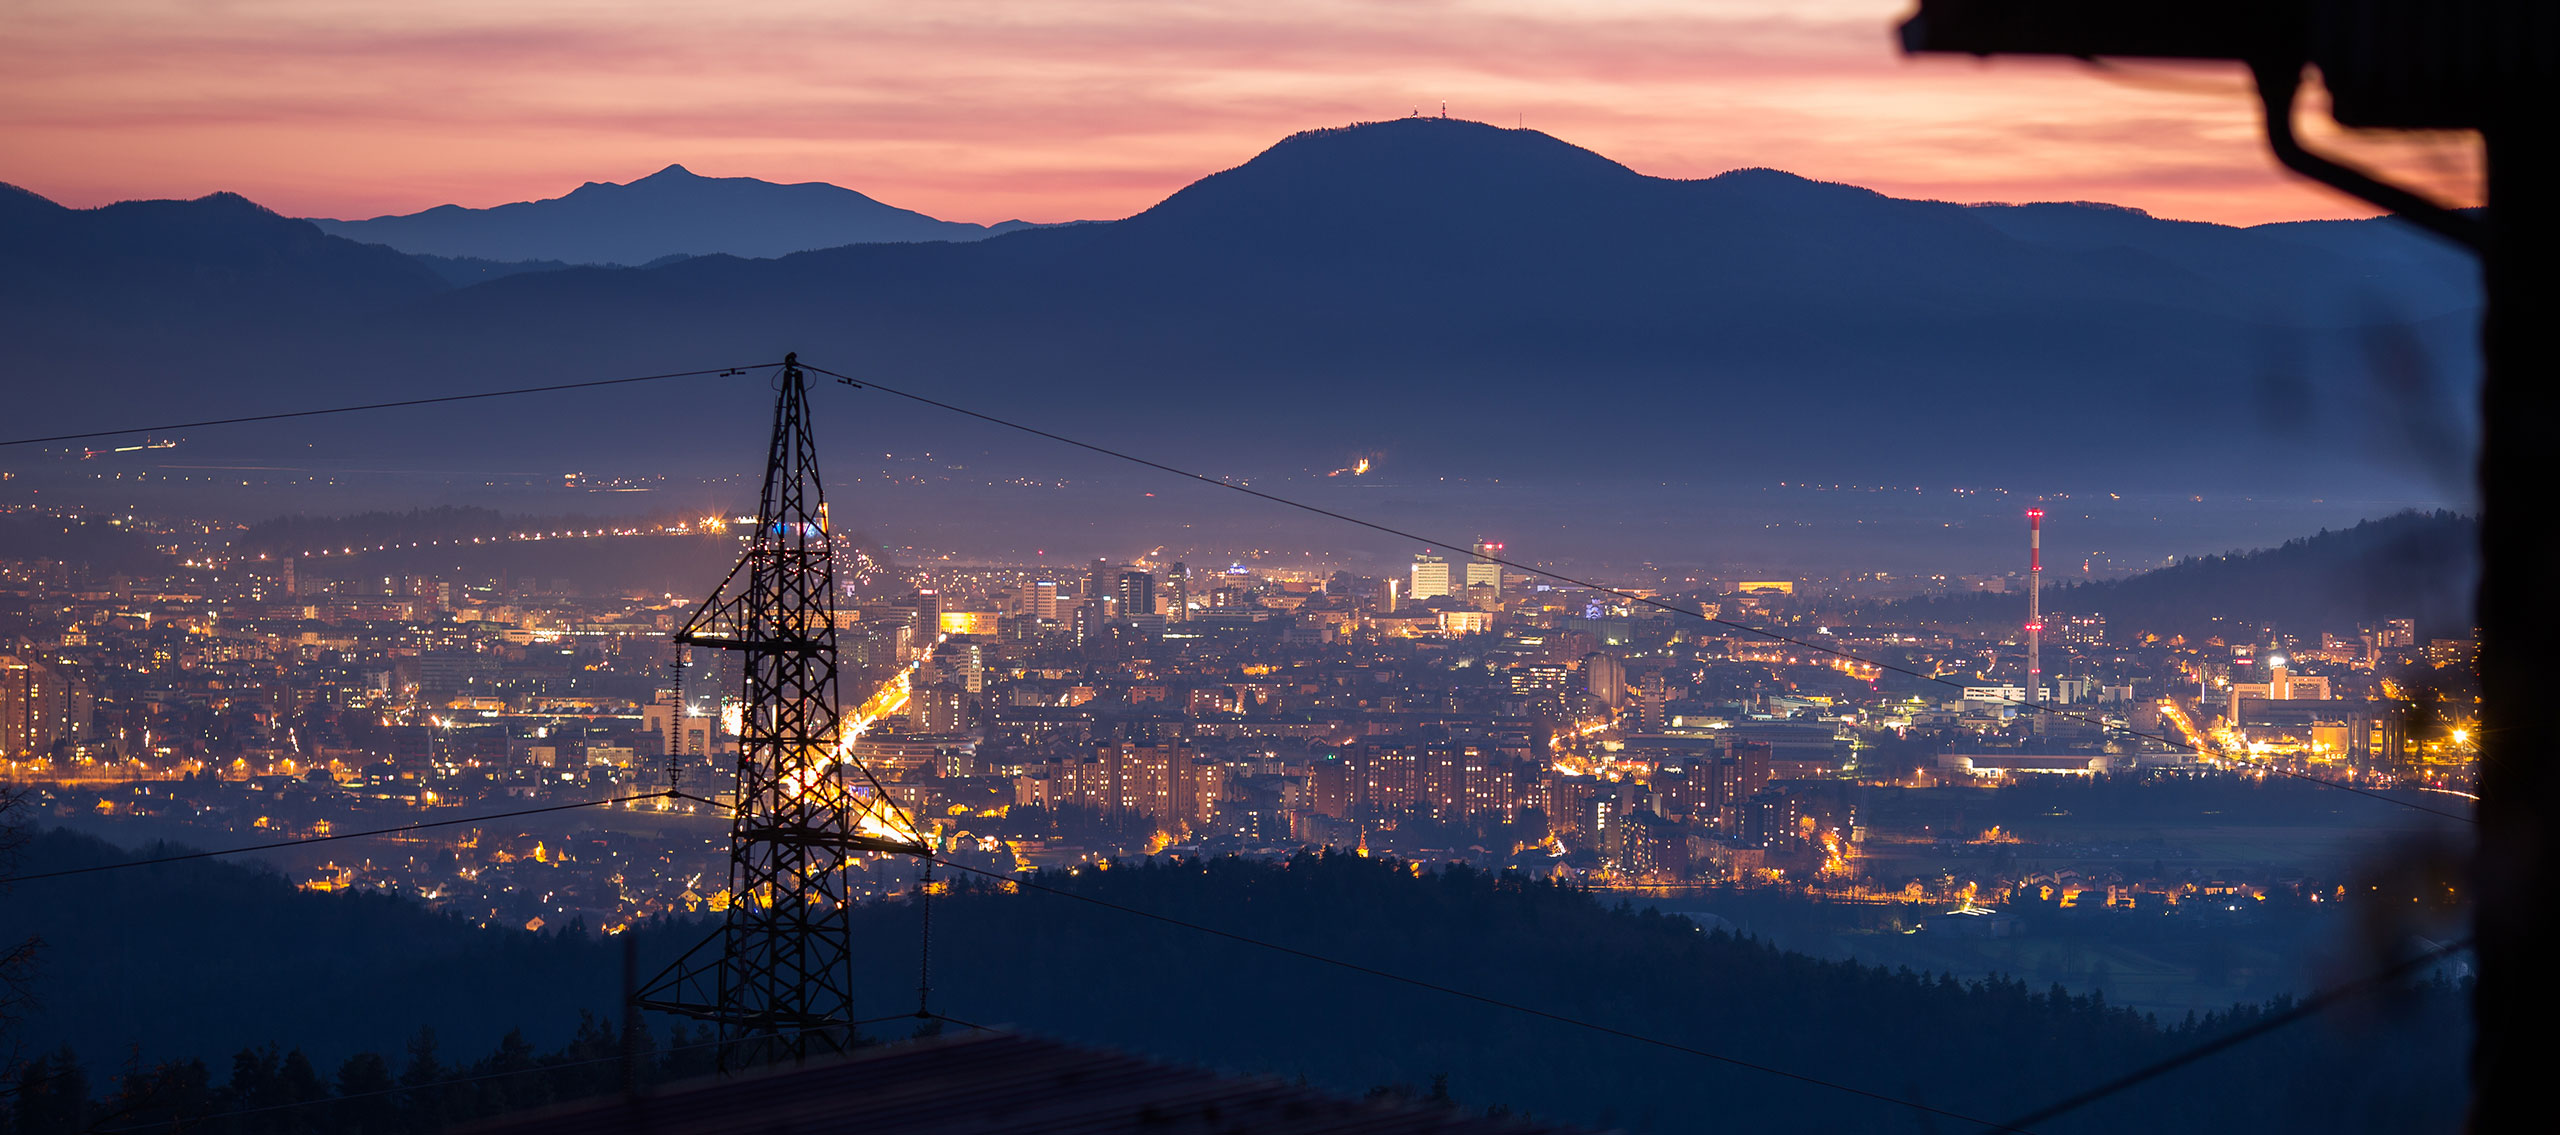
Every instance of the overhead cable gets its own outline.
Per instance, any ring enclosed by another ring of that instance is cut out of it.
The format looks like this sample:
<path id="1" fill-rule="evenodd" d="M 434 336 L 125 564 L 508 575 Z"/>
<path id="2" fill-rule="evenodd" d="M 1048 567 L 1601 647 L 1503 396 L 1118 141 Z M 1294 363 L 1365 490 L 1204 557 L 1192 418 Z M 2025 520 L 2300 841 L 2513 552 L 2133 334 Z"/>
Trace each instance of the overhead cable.
<path id="1" fill-rule="evenodd" d="M 1453 548 L 1470 545 L 1433 538 L 1150 459 L 864 379 L 857 379 L 803 362 L 802 366 L 858 389 L 870 389 L 1216 487 L 1227 489 L 1287 507 L 1429 546 Z M 1963 684 L 1905 666 L 1868 659 L 1842 649 L 1720 617 L 1559 572 L 1494 555 L 1474 553 L 1478 559 L 1733 630 L 1935 684 L 1961 689 Z M 2376 799 L 2447 819 L 2476 824 L 2476 818 L 2430 807 L 2350 784 L 2261 763 L 2250 767 Z M 2015 705 L 2206 756 L 2220 757 L 2190 742 L 2131 728 L 2033 701 L 2019 701 Z"/>
<path id="2" fill-rule="evenodd" d="M 1642 1044 L 1927 1113 L 2017 1135 L 2034 1135 L 2029 1129 L 1988 1120 L 1898 1096 L 1891 1095 L 1570 1016 L 1229 931 L 937 857 L 942 865 L 1022 888 L 1066 898 L 1169 925 L 1386 980 L 1591 1031 Z"/>
<path id="3" fill-rule="evenodd" d="M 620 385 L 706 375 L 735 375 L 780 365 L 776 362 L 547 385 L 301 410 L 0 440 L 0 447 L 6 447 L 259 422 L 477 400 L 539 393 Z"/>
<path id="4" fill-rule="evenodd" d="M 493 820 L 608 806 L 677 795 L 671 792 L 661 791 L 614 798 L 423 822 L 364 831 L 315 836 L 254 845 L 125 861 L 0 878 L 0 886 L 64 877 L 287 848 L 435 828 L 480 823 Z"/>

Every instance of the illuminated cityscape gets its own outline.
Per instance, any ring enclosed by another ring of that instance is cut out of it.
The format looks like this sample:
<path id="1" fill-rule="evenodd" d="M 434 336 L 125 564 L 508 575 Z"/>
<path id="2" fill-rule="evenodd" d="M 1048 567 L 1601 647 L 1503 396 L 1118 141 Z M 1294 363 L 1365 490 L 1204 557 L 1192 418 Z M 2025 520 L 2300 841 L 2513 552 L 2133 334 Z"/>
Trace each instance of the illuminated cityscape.
<path id="1" fill-rule="evenodd" d="M 1816 4 L 858 5 L 181 5 L 35 0 L 0 49 L 0 368 L 11 380 L 0 435 L 0 1135 L 506 1135 L 513 1132 L 1520 1135 L 1999 1131 L 2028 1135 L 2538 1131 L 2560 778 L 2535 703 L 2559 628 L 2541 476 L 2535 115 L 2559 22 L 2515 0 L 2163 6 L 1972 0 Z"/>
<path id="2" fill-rule="evenodd" d="M 1780 888 L 1841 901 L 1963 907 L 2027 888 L 2058 889 L 2061 903 L 2128 906 L 2290 886 L 2316 899 L 2341 880 L 2232 876 L 2132 862 L 1984 858 L 1985 832 L 1950 830 L 1931 793 L 2097 775 L 2252 780 L 2291 774 L 2378 788 L 2469 794 L 2475 771 L 2468 637 L 2420 636 L 2409 618 L 2338 627 L 2244 627 L 2201 640 L 2059 610 L 2039 662 L 2038 626 L 1966 629 L 1908 601 L 2037 585 L 2014 579 L 1754 578 L 1592 591 L 1492 563 L 1505 544 L 1487 541 L 1459 559 L 1417 552 L 1409 574 L 1100 561 L 1062 583 L 1040 564 L 896 567 L 879 548 L 838 547 L 855 571 L 840 617 L 850 723 L 844 744 L 945 853 L 1008 872 L 1159 854 L 1284 857 L 1306 846 L 1496 867 L 1603 888 Z M 87 829 L 208 843 L 282 839 L 548 803 L 726 787 L 738 723 L 734 674 L 707 652 L 672 670 L 667 636 L 690 602 L 670 594 L 590 595 L 573 581 L 369 573 L 356 545 L 246 555 L 204 523 L 160 522 L 177 574 L 102 577 L 74 563 L 2 563 L 17 646 L 0 664 L 8 778 Z M 621 927 L 656 915 L 723 910 L 724 801 L 655 797 L 591 815 L 458 828 L 300 857 L 288 870 L 305 888 L 395 891 L 491 925 Z M 421 540 L 734 543 L 716 517 Z M 912 865 L 877 855 L 859 861 L 855 894 L 894 897 L 912 885 Z"/>

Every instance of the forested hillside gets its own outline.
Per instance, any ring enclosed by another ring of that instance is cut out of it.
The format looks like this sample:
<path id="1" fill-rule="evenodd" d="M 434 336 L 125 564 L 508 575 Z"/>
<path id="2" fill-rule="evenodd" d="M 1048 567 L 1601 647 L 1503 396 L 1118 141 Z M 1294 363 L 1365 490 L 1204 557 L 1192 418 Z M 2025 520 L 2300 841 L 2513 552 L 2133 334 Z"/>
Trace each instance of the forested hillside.
<path id="1" fill-rule="evenodd" d="M 1282 864 L 1231 860 L 1124 867 L 1045 879 L 1071 892 L 1852 1086 L 1993 1119 L 2025 1111 L 2258 1017 L 2265 1006 L 2201 1021 L 2155 1022 L 2089 997 L 1817 961 L 1559 886 L 1457 868 L 1434 874 L 1383 859 L 1308 854 Z M 261 1099 L 325 1096 L 327 1079 L 380 1086 L 422 1024 L 439 1022 L 444 1064 L 504 1069 L 593 1057 L 608 1026 L 579 1014 L 612 1009 L 620 949 L 584 935 L 472 931 L 388 897 L 302 894 L 244 868 L 200 862 L 88 875 L 75 887 L 30 882 L 11 895 L 7 932 L 46 935 L 45 1015 L 24 1038 L 47 1052 L 76 1036 L 71 1058 L 92 1095 L 114 1097 L 122 1068 L 218 1111 Z M 1456 1101 L 1631 1132 L 1945 1131 L 1947 1122 L 1907 1108 L 1393 982 L 1056 895 L 963 885 L 934 905 L 934 1007 L 959 1019 L 1007 1025 L 1355 1093 L 1401 1085 L 1420 1094 L 1441 1078 Z M 2465 1023 L 2462 991 L 2439 985 L 2290 1028 L 2039 1131 L 2448 1131 L 2459 1123 Z M 916 909 L 905 904 L 864 908 L 856 924 L 870 1013 L 911 1011 L 918 973 Z M 596 1089 L 605 1079 L 582 1066 L 461 1095 L 393 1092 L 379 1130 L 421 1129 L 450 1114 Z M 27 868 L 100 858 L 98 845 L 55 834 L 31 847 Z M 643 934 L 648 965 L 693 942 L 702 928 L 670 925 Z M 53 1130 L 68 1101 L 36 1091 L 29 1130 Z M 261 1115 L 236 1131 L 304 1130 Z M 2336 1077 L 2343 1067 L 2395 1069 L 2391 1076 Z M 507 1022 L 528 1034 L 500 1041 Z"/>
<path id="2" fill-rule="evenodd" d="M 2111 636 L 2120 639 L 2147 633 L 2196 637 L 2253 633 L 2260 625 L 2312 639 L 2325 630 L 2345 634 L 2395 618 L 2415 618 L 2421 637 L 2466 637 L 2477 570 L 2477 518 L 2448 511 L 2404 513 L 2290 541 L 2278 547 L 2195 557 L 2129 578 L 2073 585 L 2048 583 L 2043 601 L 2046 614 L 2102 613 Z M 2010 592 L 1926 598 L 1893 605 L 1895 615 L 1969 626 L 2014 625 L 2024 620 L 2026 596 Z"/>

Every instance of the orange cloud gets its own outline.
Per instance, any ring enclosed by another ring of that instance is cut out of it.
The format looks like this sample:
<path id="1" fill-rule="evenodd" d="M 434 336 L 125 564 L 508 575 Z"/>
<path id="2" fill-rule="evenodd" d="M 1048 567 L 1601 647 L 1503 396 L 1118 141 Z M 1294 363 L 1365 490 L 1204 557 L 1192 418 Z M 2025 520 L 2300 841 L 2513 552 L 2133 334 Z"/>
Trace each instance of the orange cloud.
<path id="1" fill-rule="evenodd" d="M 1123 216 L 1298 129 L 1426 110 L 1538 128 L 1660 176 L 1699 177 L 1740 166 L 1772 166 L 1903 195 L 1969 200 L 2098 199 L 2188 218 L 2242 222 L 2371 212 L 2275 169 L 2234 72 L 2097 72 L 2081 65 L 1902 59 L 1888 36 L 1901 0 L 1751 0 L 1731 3 L 1304 0 L 1287 6 L 1171 0 L 860 2 L 789 0 L 721 7 L 656 0 L 467 0 L 379 9 L 328 0 L 23 0 L 0 52 L 0 177 L 75 204 L 232 189 L 291 214 L 353 216 L 554 196 L 586 180 L 628 180 L 676 160 L 707 174 L 837 182 L 942 217 L 981 221 Z M 2380 152 L 2384 165 L 2460 198 L 2477 170 L 2467 148 L 2427 142 Z"/>

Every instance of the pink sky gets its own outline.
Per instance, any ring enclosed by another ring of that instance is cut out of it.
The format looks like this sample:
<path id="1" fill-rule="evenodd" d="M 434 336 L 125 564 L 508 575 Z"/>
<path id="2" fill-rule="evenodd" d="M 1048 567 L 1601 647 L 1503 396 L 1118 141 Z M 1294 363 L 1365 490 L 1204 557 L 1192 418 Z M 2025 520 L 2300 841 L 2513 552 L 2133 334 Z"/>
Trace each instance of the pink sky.
<path id="1" fill-rule="evenodd" d="M 2239 223 L 2374 213 L 2274 166 L 2237 70 L 1902 58 L 1889 37 L 1908 0 L 1296 0 L 1286 3 L 1191 0 L 763 0 L 749 5 L 633 0 L 451 0 L 399 5 L 350 0 L 16 0 L 0 43 L 0 178 L 73 205 L 233 190 L 288 214 L 349 217 L 556 196 L 587 180 L 627 181 L 677 161 L 702 174 L 835 183 L 944 218 L 979 222 L 1123 217 L 1300 129 L 1428 111 L 1540 129 L 1660 177 L 1700 177 L 1743 166 L 1770 166 L 1901 195 L 1959 200 L 2104 200 L 2183 218 Z M 2475 179 L 2472 140 L 2343 138 L 2315 129 L 2309 136 L 2463 201 Z"/>

